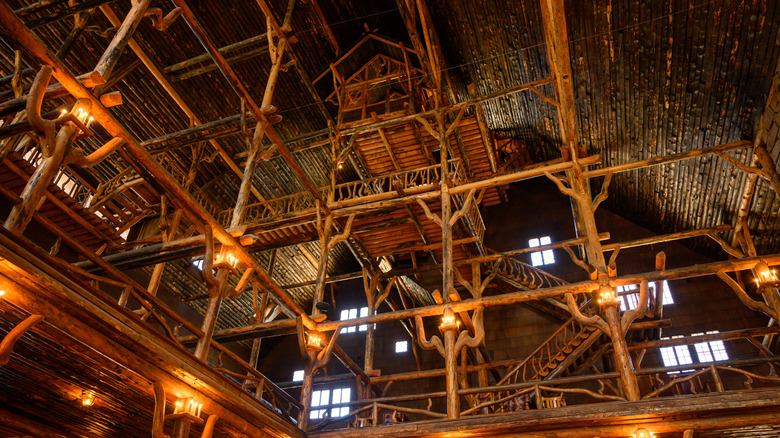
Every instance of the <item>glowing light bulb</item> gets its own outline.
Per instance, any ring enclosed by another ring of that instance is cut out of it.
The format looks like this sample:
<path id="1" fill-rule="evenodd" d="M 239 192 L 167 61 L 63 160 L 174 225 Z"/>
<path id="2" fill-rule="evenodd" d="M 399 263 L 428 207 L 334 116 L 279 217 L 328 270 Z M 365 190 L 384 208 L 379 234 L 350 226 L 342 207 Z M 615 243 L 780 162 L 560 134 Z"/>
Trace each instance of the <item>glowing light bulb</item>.
<path id="1" fill-rule="evenodd" d="M 338 169 L 343 169 L 343 163 L 338 163 Z"/>
<path id="2" fill-rule="evenodd" d="M 636 432 L 631 435 L 635 438 L 654 438 L 654 433 L 650 432 L 643 428 L 640 428 L 636 430 Z"/>
<path id="3" fill-rule="evenodd" d="M 96 397 L 93 391 L 83 390 L 80 399 L 82 406 L 86 407 L 90 407 L 91 406 L 95 403 Z"/>

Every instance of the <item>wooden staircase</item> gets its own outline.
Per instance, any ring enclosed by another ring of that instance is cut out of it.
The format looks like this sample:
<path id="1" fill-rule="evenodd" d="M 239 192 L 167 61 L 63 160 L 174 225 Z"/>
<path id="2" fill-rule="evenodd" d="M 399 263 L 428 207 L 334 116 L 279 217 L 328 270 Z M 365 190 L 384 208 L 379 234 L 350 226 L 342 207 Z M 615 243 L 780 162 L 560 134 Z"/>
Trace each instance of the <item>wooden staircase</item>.
<path id="1" fill-rule="evenodd" d="M 498 289 L 504 292 L 514 292 L 518 290 L 531 290 L 567 285 L 566 281 L 528 264 L 511 257 L 507 257 L 498 260 L 499 265 L 495 285 Z M 524 303 L 539 311 L 563 322 L 567 321 L 571 316 L 565 303 L 562 298 L 550 298 Z M 588 298 L 582 294 L 575 297 L 580 306 Z M 492 269 L 492 265 L 487 264 L 482 267 L 486 274 Z"/>
<path id="2" fill-rule="evenodd" d="M 572 317 L 522 361 L 507 373 L 497 385 L 538 381 L 574 375 L 590 367 L 597 357 L 602 345 L 602 333 L 594 327 L 582 325 Z"/>

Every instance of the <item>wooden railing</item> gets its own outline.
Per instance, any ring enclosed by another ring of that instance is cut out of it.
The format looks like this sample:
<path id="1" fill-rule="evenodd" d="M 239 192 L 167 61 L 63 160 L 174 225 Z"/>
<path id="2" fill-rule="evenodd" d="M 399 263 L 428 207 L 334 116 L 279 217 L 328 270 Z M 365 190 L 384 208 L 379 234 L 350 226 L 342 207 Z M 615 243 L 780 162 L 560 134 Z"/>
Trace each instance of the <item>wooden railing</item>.
<path id="1" fill-rule="evenodd" d="M 118 307 L 127 307 L 131 298 L 141 307 L 132 312 L 140 320 L 149 325 L 156 324 L 163 335 L 182 350 L 188 351 L 179 339 L 179 330 L 185 329 L 199 339 L 205 334 L 196 326 L 143 288 L 132 282 L 91 274 L 58 259 L 54 259 L 57 264 L 74 276 L 82 278 L 91 284 L 93 293 L 100 291 L 99 284 L 121 288 L 123 291 L 117 301 Z M 218 342 L 212 340 L 210 344 L 218 353 L 216 366 L 210 366 L 260 401 L 289 419 L 295 419 L 302 408 L 299 402 L 240 357 Z M 225 358 L 243 372 L 235 372 L 225 367 L 223 363 Z M 250 382 L 250 385 L 241 385 L 242 382 Z"/>
<path id="2" fill-rule="evenodd" d="M 509 383 L 526 382 L 542 380 L 566 358 L 576 350 L 578 346 L 593 334 L 595 328 L 585 326 L 572 317 L 562 325 L 549 337 L 523 360 L 513 368 L 499 381 L 498 385 Z"/>
<path id="3" fill-rule="evenodd" d="M 553 275 L 511 257 L 499 258 L 499 274 L 507 276 L 532 289 L 553 287 L 565 285 L 567 282 Z"/>
<path id="4" fill-rule="evenodd" d="M 441 181 L 440 164 L 340 184 L 334 187 L 332 207 L 341 207 L 390 198 L 403 194 L 408 195 L 434 190 Z M 255 223 L 265 220 L 284 217 L 292 214 L 315 209 L 315 199 L 308 191 L 248 205 L 244 223 Z M 460 161 L 455 159 L 449 161 L 449 175 L 455 185 L 464 182 L 464 175 Z M 232 208 L 218 213 L 217 218 L 223 225 L 227 225 L 232 219 Z M 484 224 L 476 208 L 476 213 L 471 213 L 471 217 L 474 222 L 479 224 L 480 233 L 484 234 Z M 322 199 L 328 199 L 329 188 L 325 187 L 316 190 Z"/>

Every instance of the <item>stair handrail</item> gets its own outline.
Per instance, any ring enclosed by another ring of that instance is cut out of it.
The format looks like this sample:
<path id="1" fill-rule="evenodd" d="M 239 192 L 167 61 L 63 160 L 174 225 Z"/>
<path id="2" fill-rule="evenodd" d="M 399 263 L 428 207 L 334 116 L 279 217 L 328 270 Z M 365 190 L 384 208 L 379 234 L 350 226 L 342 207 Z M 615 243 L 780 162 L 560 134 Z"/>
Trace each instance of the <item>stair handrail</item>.
<path id="1" fill-rule="evenodd" d="M 502 385 L 510 379 L 514 377 L 516 381 L 516 376 L 522 367 L 523 369 L 523 374 L 525 374 L 525 368 L 528 363 L 538 355 L 542 350 L 553 342 L 558 340 L 560 334 L 565 331 L 568 327 L 572 326 L 571 334 L 577 334 L 588 327 L 581 325 L 573 316 L 565 322 L 552 334 L 523 360 L 510 370 L 506 374 L 496 385 Z M 580 311 L 586 309 L 591 302 L 590 299 L 580 307 Z M 580 327 L 575 332 L 573 329 L 575 325 Z M 556 354 L 560 349 L 560 348 L 556 350 Z M 531 362 L 532 367 L 535 362 Z M 548 358 L 551 356 L 548 352 Z M 544 358 L 543 354 L 540 358 Z M 541 363 L 541 360 L 537 362 Z"/>

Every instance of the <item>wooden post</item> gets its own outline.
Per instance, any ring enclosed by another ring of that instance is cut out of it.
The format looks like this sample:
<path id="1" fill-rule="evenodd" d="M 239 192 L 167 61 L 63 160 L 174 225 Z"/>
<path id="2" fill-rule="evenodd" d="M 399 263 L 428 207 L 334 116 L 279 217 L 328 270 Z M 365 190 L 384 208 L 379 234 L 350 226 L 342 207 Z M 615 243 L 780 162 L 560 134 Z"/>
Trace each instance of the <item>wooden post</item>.
<path id="1" fill-rule="evenodd" d="M 444 329 L 445 370 L 447 399 L 447 414 L 449 419 L 455 419 L 459 417 L 460 407 L 458 392 L 457 369 L 457 354 L 455 351 L 455 345 L 456 329 Z"/>
<path id="2" fill-rule="evenodd" d="M 631 358 L 628 352 L 627 345 L 621 323 L 617 305 L 609 305 L 604 312 L 604 316 L 610 330 L 609 335 L 612 340 L 615 360 L 617 369 L 620 374 L 622 387 L 625 394 L 626 399 L 630 401 L 637 401 L 641 399 L 636 376 Z"/>
<path id="3" fill-rule="evenodd" d="M 104 79 L 108 79 L 113 69 L 119 60 L 123 51 L 128 44 L 139 23 L 143 18 L 151 0 L 140 0 L 132 3 L 133 5 L 118 30 L 108 47 L 96 65 L 95 71 Z M 100 8 L 111 8 L 107 4 Z"/>
<path id="4" fill-rule="evenodd" d="M 625 334 L 630 324 L 647 306 L 647 281 L 643 282 L 638 307 L 627 312 L 621 317 L 618 312 L 618 301 L 614 289 L 609 280 L 609 270 L 603 252 L 596 225 L 594 213 L 599 203 L 605 199 L 607 193 L 605 188 L 596 200 L 591 200 L 590 192 L 586 184 L 587 180 L 583 175 L 583 169 L 578 160 L 578 155 L 572 144 L 570 152 L 573 160 L 573 165 L 566 178 L 561 178 L 546 172 L 546 176 L 554 182 L 562 193 L 571 197 L 574 205 L 576 214 L 583 228 L 588 266 L 592 266 L 599 283 L 599 302 L 604 318 L 597 316 L 584 317 L 571 295 L 567 295 L 567 304 L 570 312 L 583 324 L 596 326 L 611 338 L 613 345 L 613 351 L 617 367 L 620 373 L 622 386 L 627 400 L 636 401 L 640 399 L 638 384 L 626 343 Z M 568 182 L 568 187 L 564 186 L 564 181 Z"/>

